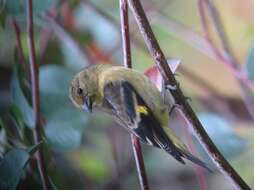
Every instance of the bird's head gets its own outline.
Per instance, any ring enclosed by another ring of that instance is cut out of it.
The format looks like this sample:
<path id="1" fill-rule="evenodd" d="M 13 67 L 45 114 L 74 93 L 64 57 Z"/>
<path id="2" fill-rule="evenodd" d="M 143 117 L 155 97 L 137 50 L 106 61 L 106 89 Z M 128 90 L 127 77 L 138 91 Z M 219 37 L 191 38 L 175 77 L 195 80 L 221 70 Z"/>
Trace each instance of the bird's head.
<path id="1" fill-rule="evenodd" d="M 82 71 L 75 75 L 71 82 L 69 90 L 70 100 L 71 98 L 72 102 L 76 107 L 92 112 L 93 106 L 94 100 L 95 102 L 97 95 L 98 97 L 98 78 L 97 73 L 94 67 L 89 67 L 82 70 Z"/>

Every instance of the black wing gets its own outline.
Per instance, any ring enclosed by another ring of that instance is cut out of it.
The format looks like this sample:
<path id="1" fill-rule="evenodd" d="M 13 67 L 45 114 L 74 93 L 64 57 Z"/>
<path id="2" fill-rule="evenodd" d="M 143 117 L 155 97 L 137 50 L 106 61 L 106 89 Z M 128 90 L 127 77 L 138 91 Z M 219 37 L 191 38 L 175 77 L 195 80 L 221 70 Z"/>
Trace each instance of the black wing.
<path id="1" fill-rule="evenodd" d="M 144 142 L 146 143 L 163 149 L 172 155 L 176 159 L 182 163 L 184 163 L 183 159 L 181 158 L 183 155 L 175 146 L 169 138 L 166 133 L 163 129 L 160 123 L 156 118 L 151 110 L 147 105 L 143 99 L 137 92 L 129 82 L 123 81 L 125 82 L 110 83 L 105 86 L 104 91 L 104 96 L 105 100 L 109 103 L 116 114 L 119 120 L 123 122 L 125 126 L 137 136 Z"/>

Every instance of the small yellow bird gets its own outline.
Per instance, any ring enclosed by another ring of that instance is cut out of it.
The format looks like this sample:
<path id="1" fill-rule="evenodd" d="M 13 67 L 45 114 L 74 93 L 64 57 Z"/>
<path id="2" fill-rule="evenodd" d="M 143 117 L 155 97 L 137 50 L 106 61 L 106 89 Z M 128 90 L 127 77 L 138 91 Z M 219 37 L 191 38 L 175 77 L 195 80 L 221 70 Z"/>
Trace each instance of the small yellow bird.
<path id="1" fill-rule="evenodd" d="M 168 109 L 162 98 L 161 94 L 155 85 L 144 75 L 132 69 L 129 69 L 122 66 L 115 66 L 102 64 L 98 64 L 87 67 L 74 76 L 70 86 L 70 97 L 74 105 L 79 108 L 92 112 L 93 109 L 105 112 L 113 116 L 117 120 L 119 124 L 126 128 L 130 132 L 137 136 L 142 142 L 162 149 L 169 153 L 177 160 L 184 164 L 183 157 L 201 166 L 210 170 L 208 166 L 190 153 L 185 145 L 168 126 L 169 124 L 169 116 Z"/>

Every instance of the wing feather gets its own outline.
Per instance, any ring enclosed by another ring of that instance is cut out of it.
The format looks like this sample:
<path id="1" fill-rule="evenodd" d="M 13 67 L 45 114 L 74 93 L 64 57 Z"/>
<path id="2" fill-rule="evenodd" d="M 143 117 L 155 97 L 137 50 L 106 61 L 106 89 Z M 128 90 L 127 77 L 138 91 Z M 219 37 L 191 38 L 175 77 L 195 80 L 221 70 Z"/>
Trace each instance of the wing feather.
<path id="1" fill-rule="evenodd" d="M 120 120 L 125 122 L 127 128 L 141 139 L 142 141 L 146 143 L 163 149 L 172 155 L 176 159 L 181 162 L 184 163 L 183 159 L 181 158 L 182 154 L 178 151 L 163 129 L 159 121 L 155 117 L 153 113 L 142 98 L 136 91 L 133 87 L 129 82 L 124 81 L 122 82 L 110 83 L 105 86 L 104 91 L 104 98 L 110 103 L 120 119 Z"/>
<path id="2" fill-rule="evenodd" d="M 132 85 L 126 80 L 111 80 L 108 83 L 103 85 L 104 101 L 108 108 L 113 110 L 109 112 L 115 117 L 118 122 L 128 130 L 136 135 L 143 142 L 156 147 L 163 149 L 170 154 L 177 160 L 182 163 L 185 163 L 183 157 L 197 164 L 210 170 L 210 168 L 203 162 L 196 157 L 189 153 L 187 149 L 173 133 L 167 134 L 169 128 L 164 128 L 167 124 L 167 120 L 165 120 L 163 115 L 166 112 L 158 112 L 159 108 L 153 105 L 160 105 L 160 100 L 154 97 L 149 98 L 149 90 L 146 86 L 145 88 L 140 90 L 136 90 L 138 84 Z M 143 95 L 138 93 L 148 93 L 145 99 L 143 99 Z M 154 113 L 153 110 L 157 110 L 158 111 Z M 159 101 L 156 103 L 153 101 Z"/>

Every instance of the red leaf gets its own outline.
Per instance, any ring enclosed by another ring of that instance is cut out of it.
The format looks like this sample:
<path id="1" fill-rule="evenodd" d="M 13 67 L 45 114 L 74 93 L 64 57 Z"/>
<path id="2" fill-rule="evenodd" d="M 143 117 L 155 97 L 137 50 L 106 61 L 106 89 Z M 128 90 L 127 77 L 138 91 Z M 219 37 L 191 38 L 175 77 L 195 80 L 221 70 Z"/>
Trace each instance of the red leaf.
<path id="1" fill-rule="evenodd" d="M 157 67 L 155 66 L 152 67 L 147 70 L 146 70 L 144 74 L 155 84 L 160 91 L 161 91 L 162 79 L 162 77 Z M 173 73 L 175 73 L 177 69 L 181 62 L 179 59 L 168 59 L 167 61 L 170 68 Z"/>

